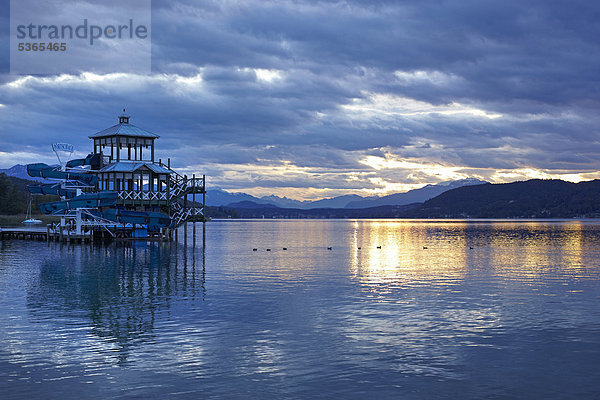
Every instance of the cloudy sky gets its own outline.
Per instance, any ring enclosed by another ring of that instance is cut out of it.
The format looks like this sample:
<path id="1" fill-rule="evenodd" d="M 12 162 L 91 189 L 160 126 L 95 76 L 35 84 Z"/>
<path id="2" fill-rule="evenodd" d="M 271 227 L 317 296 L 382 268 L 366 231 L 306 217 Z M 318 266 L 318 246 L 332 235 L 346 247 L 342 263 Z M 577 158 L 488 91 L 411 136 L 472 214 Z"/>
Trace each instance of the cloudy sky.
<path id="1" fill-rule="evenodd" d="M 600 178 L 600 3 L 591 0 L 549 1 L 422 0 L 418 1 L 264 1 L 152 0 L 152 74 L 131 72 L 99 73 L 84 70 L 74 74 L 31 76 L 9 74 L 8 28 L 10 15 L 6 0 L 2 0 L 0 41 L 0 168 L 36 161 L 55 162 L 49 143 L 70 142 L 82 156 L 91 150 L 90 134 L 115 124 L 122 108 L 126 106 L 132 123 L 159 134 L 157 157 L 171 157 L 175 167 L 189 173 L 207 174 L 210 186 L 257 195 L 275 194 L 300 199 L 314 199 L 352 193 L 367 195 L 399 192 L 436 182 L 472 177 L 497 182 L 553 177 L 575 181 Z"/>

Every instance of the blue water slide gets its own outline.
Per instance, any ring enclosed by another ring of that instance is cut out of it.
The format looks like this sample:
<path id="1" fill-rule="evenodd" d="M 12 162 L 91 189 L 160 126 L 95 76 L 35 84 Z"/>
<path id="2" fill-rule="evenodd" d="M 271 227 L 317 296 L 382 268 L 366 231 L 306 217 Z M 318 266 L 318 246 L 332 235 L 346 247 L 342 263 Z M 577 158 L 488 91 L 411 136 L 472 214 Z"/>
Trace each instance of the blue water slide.
<path id="1" fill-rule="evenodd" d="M 116 204 L 118 193 L 111 191 L 103 191 L 103 192 L 88 194 L 83 194 L 64 201 L 49 202 L 40 204 L 41 213 L 57 215 L 64 214 L 70 210 L 80 208 L 89 208 L 110 207 Z"/>
<path id="2" fill-rule="evenodd" d="M 81 166 L 90 165 L 92 169 L 100 169 L 102 166 L 102 153 L 90 153 L 86 158 L 82 159 L 77 159 L 71 160 L 67 162 L 66 167 L 71 168 Z"/>
<path id="3" fill-rule="evenodd" d="M 95 186 L 98 182 L 98 177 L 94 175 L 74 172 L 67 172 L 61 171 L 59 166 L 54 167 L 43 163 L 27 164 L 27 172 L 30 176 L 54 179 L 61 179 L 78 181 L 90 186 Z"/>
<path id="4" fill-rule="evenodd" d="M 162 227 L 167 227 L 171 226 L 172 220 L 168 215 L 158 212 L 133 211 L 114 208 L 110 208 L 102 211 L 102 216 L 106 219 L 125 224 L 136 224 L 148 226 L 148 229 L 155 231 Z"/>
<path id="5" fill-rule="evenodd" d="M 85 194 L 62 201 L 51 202 L 40 204 L 41 211 L 45 214 L 60 215 L 65 214 L 71 210 L 79 208 L 88 208 L 93 214 L 118 223 L 145 225 L 151 231 L 157 231 L 162 227 L 171 227 L 172 221 L 168 215 L 158 212 L 133 211 L 115 208 L 118 193 L 113 191 L 103 191 L 98 193 Z"/>
<path id="6" fill-rule="evenodd" d="M 54 183 L 56 184 L 32 185 L 27 186 L 29 192 L 33 194 L 50 195 L 54 195 L 63 196 L 69 198 L 74 198 L 77 194 L 76 190 L 67 189 L 61 188 L 61 183 Z"/>

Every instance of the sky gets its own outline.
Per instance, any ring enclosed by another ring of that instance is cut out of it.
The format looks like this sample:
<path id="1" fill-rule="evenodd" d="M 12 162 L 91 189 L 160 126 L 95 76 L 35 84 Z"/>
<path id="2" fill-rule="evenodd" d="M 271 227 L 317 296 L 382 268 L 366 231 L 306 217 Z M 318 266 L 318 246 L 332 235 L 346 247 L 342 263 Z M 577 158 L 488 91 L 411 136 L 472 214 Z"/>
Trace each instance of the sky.
<path id="1" fill-rule="evenodd" d="M 157 142 L 157 157 L 171 158 L 173 167 L 185 173 L 207 174 L 207 186 L 260 196 L 273 194 L 303 201 L 348 194 L 383 195 L 455 179 L 476 178 L 496 183 L 537 178 L 556 178 L 577 181 L 600 178 L 600 3 L 592 0 L 548 1 L 423 0 L 417 1 L 254 1 L 152 0 L 151 71 L 99 73 L 91 70 L 52 75 L 10 75 L 8 1 L 0 2 L 0 151 L 0 169 L 33 162 L 56 163 L 49 144 L 56 142 L 73 143 L 77 155 L 85 156 L 92 148 L 89 135 L 113 125 L 125 106 L 133 124 L 162 136 Z"/>

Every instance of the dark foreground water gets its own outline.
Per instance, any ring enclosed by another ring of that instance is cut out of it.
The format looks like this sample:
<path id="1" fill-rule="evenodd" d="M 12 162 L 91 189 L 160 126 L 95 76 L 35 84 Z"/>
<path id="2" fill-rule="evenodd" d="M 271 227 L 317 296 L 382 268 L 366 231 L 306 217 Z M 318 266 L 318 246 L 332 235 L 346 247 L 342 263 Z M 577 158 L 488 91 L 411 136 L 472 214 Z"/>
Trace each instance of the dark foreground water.
<path id="1" fill-rule="evenodd" d="M 111 245 L 100 247 L 17 241 L 0 242 L 0 398 L 83 399 L 87 398 L 234 399 L 260 398 L 405 399 L 465 399 L 600 398 L 600 222 L 526 222 L 284 221 L 214 221 L 206 224 L 206 246 L 202 247 L 202 227 L 197 224 L 195 247 L 190 225 L 187 244 L 162 244 Z"/>

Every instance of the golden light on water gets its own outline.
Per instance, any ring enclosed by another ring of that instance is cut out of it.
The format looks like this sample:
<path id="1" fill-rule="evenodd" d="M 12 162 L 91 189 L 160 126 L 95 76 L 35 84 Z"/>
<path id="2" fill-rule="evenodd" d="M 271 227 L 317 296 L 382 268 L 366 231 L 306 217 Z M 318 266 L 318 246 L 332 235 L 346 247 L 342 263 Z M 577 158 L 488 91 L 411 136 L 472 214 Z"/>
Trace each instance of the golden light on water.
<path id="1" fill-rule="evenodd" d="M 578 276 L 577 271 L 595 263 L 589 256 L 589 245 L 583 236 L 584 222 L 576 221 L 562 223 L 554 229 L 552 224 L 537 221 L 515 222 L 486 222 L 462 221 L 442 222 L 405 220 L 401 221 L 353 221 L 350 243 L 352 273 L 357 279 L 375 286 L 429 283 L 440 285 L 454 285 L 463 280 L 470 270 L 485 268 L 489 269 L 489 274 L 502 274 L 520 282 L 524 279 L 531 279 L 539 282 L 548 271 L 557 268 L 553 263 L 559 256 L 562 266 L 568 266 L 569 270 L 562 272 Z"/>
<path id="2" fill-rule="evenodd" d="M 548 273 L 568 275 L 575 279 L 588 273 L 590 266 L 595 265 L 593 246 L 586 223 L 576 221 L 548 222 L 544 221 L 402 220 L 267 220 L 241 221 L 237 229 L 223 229 L 223 240 L 212 246 L 211 251 L 221 255 L 227 262 L 223 268 L 230 269 L 235 281 L 296 282 L 301 285 L 314 279 L 316 271 L 325 270 L 336 276 L 349 277 L 371 296 L 414 287 L 436 287 L 444 291 L 464 290 L 461 286 L 471 276 L 502 277 L 506 287 L 525 283 L 540 287 Z M 241 238 L 248 243 L 247 248 L 240 252 L 235 238 Z M 560 260 L 561 269 L 557 270 L 556 260 Z"/>
<path id="3" fill-rule="evenodd" d="M 353 274 L 359 279 L 375 284 L 396 283 L 417 283 L 422 280 L 441 280 L 448 281 L 460 278 L 464 272 L 466 255 L 464 245 L 456 242 L 456 238 L 451 235 L 445 235 L 439 236 L 434 225 L 429 226 L 425 223 L 410 221 L 354 221 L 354 241 L 352 263 Z M 453 223 L 451 232 L 465 223 Z"/>

